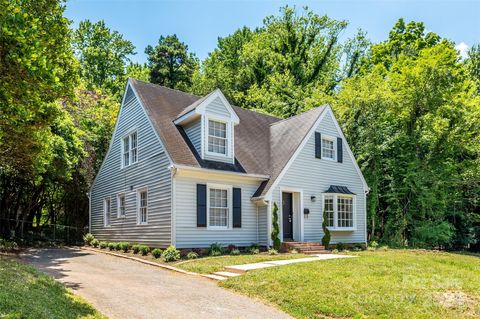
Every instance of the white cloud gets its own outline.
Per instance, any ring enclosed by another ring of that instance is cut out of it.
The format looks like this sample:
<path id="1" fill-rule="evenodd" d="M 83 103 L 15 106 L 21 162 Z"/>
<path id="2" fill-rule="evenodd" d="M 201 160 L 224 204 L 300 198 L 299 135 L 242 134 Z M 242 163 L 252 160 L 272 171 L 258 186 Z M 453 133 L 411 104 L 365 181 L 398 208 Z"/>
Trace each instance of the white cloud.
<path id="1" fill-rule="evenodd" d="M 466 59 L 468 56 L 467 52 L 470 47 L 466 43 L 462 42 L 461 42 L 455 46 L 455 50 L 456 48 L 459 52 L 459 56 L 463 59 Z"/>

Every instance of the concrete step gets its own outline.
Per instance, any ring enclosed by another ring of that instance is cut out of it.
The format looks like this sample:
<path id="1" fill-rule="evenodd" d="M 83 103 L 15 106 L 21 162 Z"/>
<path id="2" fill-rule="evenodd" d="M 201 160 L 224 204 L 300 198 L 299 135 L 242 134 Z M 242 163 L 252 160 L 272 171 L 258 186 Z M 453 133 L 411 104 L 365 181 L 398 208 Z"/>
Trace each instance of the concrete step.
<path id="1" fill-rule="evenodd" d="M 239 276 L 241 275 L 240 273 L 236 273 L 227 271 L 221 271 L 213 273 L 215 275 L 222 276 L 227 278 Z"/>
<path id="2" fill-rule="evenodd" d="M 309 250 L 311 251 L 306 251 L 302 253 L 309 255 L 312 254 L 330 254 L 330 252 L 326 250 Z"/>
<path id="3" fill-rule="evenodd" d="M 203 274 L 205 275 L 201 275 L 210 279 L 219 280 L 226 280 L 227 278 L 222 276 L 211 274 Z"/>

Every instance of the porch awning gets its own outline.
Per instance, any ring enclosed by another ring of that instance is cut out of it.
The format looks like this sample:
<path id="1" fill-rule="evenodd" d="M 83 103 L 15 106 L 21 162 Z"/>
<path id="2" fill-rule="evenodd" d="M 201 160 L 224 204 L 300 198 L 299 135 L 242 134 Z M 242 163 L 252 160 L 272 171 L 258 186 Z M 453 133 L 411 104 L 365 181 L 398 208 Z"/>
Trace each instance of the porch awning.
<path id="1" fill-rule="evenodd" d="M 331 185 L 328 190 L 327 190 L 323 193 L 330 193 L 345 194 L 349 194 L 354 195 L 356 194 L 352 192 L 345 186 Z"/>

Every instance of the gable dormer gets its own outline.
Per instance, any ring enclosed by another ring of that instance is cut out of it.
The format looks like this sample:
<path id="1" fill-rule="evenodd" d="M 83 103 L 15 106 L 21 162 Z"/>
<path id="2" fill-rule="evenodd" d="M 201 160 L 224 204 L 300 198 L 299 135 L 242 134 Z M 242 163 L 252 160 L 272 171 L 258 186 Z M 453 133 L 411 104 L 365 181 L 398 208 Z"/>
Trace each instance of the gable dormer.
<path id="1" fill-rule="evenodd" d="M 187 136 L 197 152 L 202 159 L 207 160 L 229 163 L 233 164 L 235 162 L 234 145 L 234 126 L 239 123 L 239 118 L 228 101 L 220 90 L 216 90 L 195 102 L 183 110 L 175 121 L 175 124 L 182 126 Z"/>

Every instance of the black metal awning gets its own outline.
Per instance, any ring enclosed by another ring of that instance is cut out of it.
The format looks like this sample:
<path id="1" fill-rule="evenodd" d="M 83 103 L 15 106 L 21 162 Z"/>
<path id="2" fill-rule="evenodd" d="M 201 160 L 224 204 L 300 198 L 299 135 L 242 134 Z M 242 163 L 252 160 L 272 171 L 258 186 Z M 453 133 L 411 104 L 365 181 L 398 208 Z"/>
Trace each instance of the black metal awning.
<path id="1" fill-rule="evenodd" d="M 356 194 L 352 192 L 345 186 L 343 186 L 331 185 L 328 190 L 327 190 L 323 193 L 330 193 L 345 194 L 349 194 L 354 195 Z"/>

